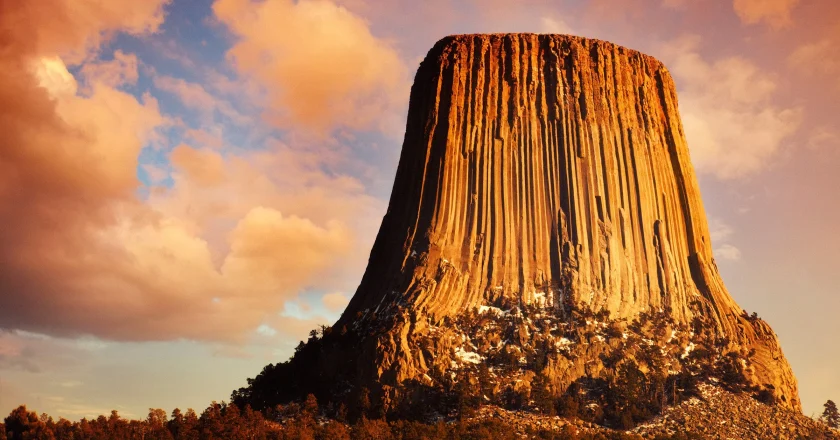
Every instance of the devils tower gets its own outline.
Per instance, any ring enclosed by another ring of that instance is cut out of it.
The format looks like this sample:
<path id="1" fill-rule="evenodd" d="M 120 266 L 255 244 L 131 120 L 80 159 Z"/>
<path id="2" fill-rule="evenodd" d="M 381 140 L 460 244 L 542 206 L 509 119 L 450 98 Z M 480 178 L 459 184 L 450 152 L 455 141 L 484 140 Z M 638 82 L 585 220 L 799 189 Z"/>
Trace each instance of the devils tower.
<path id="1" fill-rule="evenodd" d="M 744 359 L 746 381 L 769 392 L 783 406 L 800 410 L 796 381 L 772 330 L 763 320 L 748 316 L 729 295 L 715 265 L 707 221 L 679 115 L 675 85 L 665 65 L 649 56 L 608 42 L 562 35 L 496 34 L 451 36 L 438 41 L 419 66 L 411 92 L 405 137 L 390 201 L 361 282 L 348 307 L 315 350 L 300 349 L 289 365 L 313 384 L 309 391 L 341 394 L 363 387 L 385 408 L 411 398 L 418 386 L 434 387 L 455 377 L 454 371 L 513 354 L 513 363 L 531 371 L 508 373 L 529 382 L 542 376 L 557 395 L 577 379 L 610 371 L 606 359 L 643 358 L 640 347 L 657 347 L 672 371 L 689 356 L 702 332 L 717 341 L 708 350 Z M 452 327 L 462 316 L 520 316 L 495 329 Z M 667 323 L 648 332 L 634 321 L 657 314 Z M 306 390 L 296 385 L 281 392 L 289 397 Z M 631 328 L 642 329 L 634 340 Z M 506 386 L 500 373 L 497 387 Z M 271 376 L 270 368 L 257 381 Z"/>

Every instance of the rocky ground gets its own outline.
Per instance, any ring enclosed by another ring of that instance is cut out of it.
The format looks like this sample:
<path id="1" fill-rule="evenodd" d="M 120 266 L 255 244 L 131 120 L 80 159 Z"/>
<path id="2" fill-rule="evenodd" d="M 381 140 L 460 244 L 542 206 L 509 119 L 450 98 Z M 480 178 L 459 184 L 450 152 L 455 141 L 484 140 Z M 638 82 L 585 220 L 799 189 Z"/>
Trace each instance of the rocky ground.
<path id="1" fill-rule="evenodd" d="M 701 396 L 690 399 L 679 405 L 667 408 L 663 414 L 631 431 L 624 431 L 628 438 L 639 438 L 652 439 L 658 436 L 670 438 L 676 434 L 693 434 L 689 438 L 747 440 L 793 440 L 800 439 L 819 440 L 840 439 L 840 432 L 830 429 L 825 425 L 800 413 L 761 403 L 747 395 L 731 393 L 713 385 L 701 385 Z M 574 427 L 574 431 L 581 434 L 607 434 L 616 431 L 577 419 L 569 419 L 553 416 L 547 416 L 521 411 L 509 411 L 493 406 L 487 406 L 480 409 L 472 418 L 478 420 L 495 419 L 515 428 L 523 438 L 529 438 L 528 433 L 545 430 L 561 432 L 567 426 Z"/>
<path id="2" fill-rule="evenodd" d="M 579 419 L 569 419 L 556 416 L 546 416 L 524 411 L 510 411 L 494 406 L 485 406 L 478 410 L 476 414 L 468 419 L 477 421 L 492 420 L 501 422 L 516 429 L 518 433 L 525 438 L 529 437 L 528 433 L 543 430 L 556 431 L 560 431 L 567 426 L 573 426 L 580 432 L 589 432 L 593 433 L 605 431 L 605 428 L 599 426 Z"/>
<path id="3" fill-rule="evenodd" d="M 667 408 L 664 413 L 648 423 L 638 427 L 633 431 L 650 439 L 658 434 L 669 434 L 679 432 L 693 432 L 710 439 L 840 439 L 840 432 L 830 429 L 825 425 L 800 413 L 761 403 L 750 397 L 742 394 L 734 394 L 712 385 L 700 385 L 701 396 L 693 398 L 679 405 Z"/>

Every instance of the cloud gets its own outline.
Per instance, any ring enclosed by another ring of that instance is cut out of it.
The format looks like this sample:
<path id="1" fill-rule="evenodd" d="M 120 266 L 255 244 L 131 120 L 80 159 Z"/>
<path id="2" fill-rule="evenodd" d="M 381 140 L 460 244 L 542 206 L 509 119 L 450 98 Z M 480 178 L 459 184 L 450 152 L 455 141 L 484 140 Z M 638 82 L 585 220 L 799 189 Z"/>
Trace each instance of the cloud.
<path id="1" fill-rule="evenodd" d="M 206 187 L 211 187 L 222 183 L 225 178 L 225 161 L 221 154 L 216 151 L 207 149 L 195 149 L 186 145 L 182 144 L 173 149 L 170 155 L 170 161 L 172 165 L 182 171 L 188 179 L 199 185 Z"/>
<path id="2" fill-rule="evenodd" d="M 378 129 L 389 133 L 401 128 L 401 109 L 407 100 L 408 86 L 402 61 L 390 44 L 373 36 L 366 22 L 342 7 L 325 0 L 313 1 L 270 0 L 259 2 L 248 0 L 217 0 L 212 7 L 216 16 L 235 36 L 235 43 L 227 55 L 241 75 L 256 79 L 268 93 L 267 117 L 285 128 L 305 129 L 322 133 L 339 126 L 357 129 Z"/>
<path id="3" fill-rule="evenodd" d="M 176 96 L 185 107 L 202 112 L 207 120 L 211 122 L 216 111 L 238 125 L 244 125 L 250 123 L 251 119 L 241 114 L 228 102 L 212 95 L 200 84 L 165 75 L 159 75 L 155 73 L 153 76 L 153 83 L 157 89 L 170 93 Z"/>
<path id="4" fill-rule="evenodd" d="M 715 248 L 713 252 L 714 252 L 715 257 L 722 260 L 737 261 L 741 259 L 741 251 L 736 247 L 730 244 L 724 244 L 720 246 Z"/>
<path id="5" fill-rule="evenodd" d="M 829 37 L 818 41 L 804 44 L 799 46 L 788 58 L 789 63 L 795 67 L 800 67 L 807 71 L 814 72 L 822 71 L 827 73 L 836 69 L 840 66 L 840 61 L 826 55 L 833 51 L 835 45 Z"/>
<path id="6" fill-rule="evenodd" d="M 836 27 L 829 32 L 834 34 L 813 42 L 805 43 L 797 47 L 788 57 L 788 63 L 792 69 L 808 77 L 820 77 L 828 79 L 828 86 L 833 87 L 835 92 L 840 91 L 840 48 L 837 43 L 840 39 L 840 27 Z"/>
<path id="7" fill-rule="evenodd" d="M 186 107 L 196 109 L 213 109 L 216 105 L 216 99 L 211 95 L 199 84 L 186 81 L 182 79 L 164 75 L 154 75 L 154 83 L 156 88 L 173 94 L 177 96 Z"/>
<path id="8" fill-rule="evenodd" d="M 159 166 L 148 164 L 143 164 L 142 168 L 151 184 L 156 185 L 162 183 L 169 175 L 167 170 Z"/>
<path id="9" fill-rule="evenodd" d="M 264 325 L 260 325 L 257 329 L 256 332 L 261 335 L 271 337 L 276 335 L 277 334 L 277 330 L 267 325 L 263 324 Z"/>
<path id="10" fill-rule="evenodd" d="M 0 330 L 0 370 L 25 372 L 26 373 L 41 373 L 55 365 L 71 366 L 78 363 L 77 351 L 66 344 L 43 335 L 20 331 L 8 331 Z"/>
<path id="11" fill-rule="evenodd" d="M 271 316 L 313 281 L 340 278 L 348 252 L 356 246 L 355 232 L 338 218 L 368 218 L 366 211 L 378 206 L 353 179 L 341 175 L 327 176 L 318 168 L 323 164 L 278 143 L 275 151 L 221 153 L 217 150 L 179 145 L 169 155 L 173 185 L 142 201 L 135 199 L 137 156 L 156 128 L 165 122 L 152 98 L 142 103 L 129 95 L 100 84 L 89 98 L 72 94 L 72 80 L 57 65 L 49 64 L 55 110 L 55 133 L 35 122 L 17 140 L 22 157 L 14 163 L 3 162 L 2 188 L 29 188 L 33 191 L 3 191 L 0 217 L 6 226 L 0 236 L 4 244 L 0 255 L 7 269 L 0 277 L 0 327 L 24 329 L 61 336 L 93 335 L 115 340 L 162 340 L 183 338 L 218 341 L 240 341 L 265 322 L 281 327 L 284 321 Z M 299 213 L 289 216 L 278 209 Z M 66 78 L 67 85 L 53 78 Z M 23 153 L 38 156 L 30 160 Z"/>
<path id="12" fill-rule="evenodd" d="M 110 87 L 119 87 L 125 85 L 135 85 L 139 79 L 138 72 L 138 61 L 136 55 L 123 53 L 122 51 L 118 50 L 113 53 L 113 60 L 109 61 L 98 61 L 86 63 L 81 70 L 82 75 L 90 82 L 101 83 Z"/>
<path id="13" fill-rule="evenodd" d="M 773 28 L 778 29 L 788 27 L 792 25 L 791 14 L 792 9 L 799 3 L 799 0 L 734 0 L 733 5 L 735 12 L 743 23 L 748 24 L 756 24 L 760 22 L 764 22 Z"/>
<path id="14" fill-rule="evenodd" d="M 540 32 L 544 33 L 561 34 L 568 34 L 572 35 L 576 33 L 564 20 L 552 17 L 546 16 L 540 17 Z"/>
<path id="15" fill-rule="evenodd" d="M 798 130 L 802 119 L 801 108 L 775 106 L 772 100 L 778 84 L 773 76 L 764 72 L 749 60 L 739 57 L 730 57 L 709 62 L 698 53 L 699 37 L 683 37 L 663 47 L 659 53 L 675 78 L 680 98 L 680 111 L 693 163 L 699 172 L 711 174 L 721 179 L 739 178 L 759 172 L 766 168 L 783 147 L 787 139 Z"/>
<path id="16" fill-rule="evenodd" d="M 713 246 L 713 252 L 716 258 L 723 260 L 735 261 L 740 260 L 741 256 L 740 250 L 729 242 L 735 230 L 729 224 L 718 218 L 709 216 L 709 231 Z"/>
<path id="17" fill-rule="evenodd" d="M 357 238 L 377 223 L 382 204 L 366 194 L 364 186 L 338 169 L 343 162 L 340 146 L 326 138 L 319 147 L 274 141 L 221 151 L 212 125 L 186 136 L 193 145 L 180 145 L 167 153 L 168 165 L 138 164 L 141 150 L 162 144 L 160 130 L 173 125 L 150 93 L 137 97 L 118 88 L 135 81 L 137 57 L 117 51 L 109 62 L 92 57 L 107 36 L 119 31 L 142 32 L 153 31 L 161 21 L 160 2 L 143 2 L 116 9 L 117 2 L 81 2 L 76 9 L 70 2 L 49 1 L 8 7 L 0 17 L 9 49 L 0 52 L 0 99 L 5 106 L 0 119 L 4 140 L 0 149 L 0 224 L 0 328 L 61 338 L 81 337 L 78 349 L 102 349 L 105 340 L 138 341 L 187 339 L 225 343 L 246 341 L 263 324 L 287 336 L 284 326 L 297 320 L 280 315 L 286 302 L 310 286 L 331 290 L 341 288 L 349 273 L 357 274 L 359 262 L 347 256 L 360 251 Z M 147 199 L 139 197 L 138 167 L 157 182 L 169 176 L 168 186 L 152 188 Z M 1 355 L 19 364 L 25 350 L 15 343 L 0 340 Z M 40 4 L 54 5 L 56 17 L 43 12 Z M 68 69 L 69 58 L 80 64 L 78 69 Z M 19 28 L 39 34 L 44 38 L 34 39 Z M 54 21 L 62 16 L 77 27 Z M 53 36 L 52 32 L 66 33 L 66 40 Z M 23 15 L 34 21 L 16 21 Z"/>
<path id="18" fill-rule="evenodd" d="M 731 226 L 720 219 L 709 216 L 709 227 L 710 237 L 712 241 L 716 243 L 725 241 L 732 236 L 734 231 Z"/>
<path id="19" fill-rule="evenodd" d="M 332 259 L 343 257 L 350 248 L 351 236 L 339 223 L 331 222 L 325 227 L 317 226 L 309 220 L 293 216 L 285 217 L 279 212 L 270 208 L 256 207 L 249 212 L 239 223 L 232 233 L 230 239 L 230 253 L 226 258 L 220 272 L 239 283 L 247 283 L 251 291 L 265 290 L 267 295 L 282 297 L 282 291 L 289 290 L 289 286 L 304 287 L 311 277 L 328 265 Z"/>
<path id="20" fill-rule="evenodd" d="M 688 0 L 662 0 L 662 6 L 666 8 L 675 9 L 679 9 L 683 8 L 687 6 Z"/>
<path id="21" fill-rule="evenodd" d="M 344 294 L 340 292 L 334 292 L 326 294 L 322 297 L 322 302 L 326 308 L 330 311 L 335 312 L 343 310 L 349 302 L 349 298 Z"/>
<path id="22" fill-rule="evenodd" d="M 96 51 L 111 31 L 119 31 L 139 35 L 155 32 L 164 20 L 164 7 L 169 0 L 153 0 L 138 2 L 127 2 L 107 0 L 44 0 L 36 2 L 13 2 L 4 4 L 2 21 L 5 41 L 17 56 L 24 54 L 34 55 L 53 54 L 60 54 L 66 62 L 73 64 L 80 62 Z"/>
<path id="23" fill-rule="evenodd" d="M 840 152 L 840 133 L 836 128 L 825 126 L 820 126 L 813 129 L 808 136 L 807 147 L 813 150 L 819 150 L 835 152 Z"/>
<path id="24" fill-rule="evenodd" d="M 165 123 L 154 99 L 148 96 L 141 101 L 130 95 L 100 83 L 94 83 L 90 96 L 75 96 L 76 82 L 58 57 L 36 59 L 27 70 L 5 58 L 1 64 L 0 99 L 14 107 L 0 114 L 0 126 L 6 137 L 0 156 L 0 219 L 4 225 L 0 234 L 0 256 L 4 269 L 0 277 L 0 328 L 31 328 L 49 326 L 50 308 L 66 305 L 69 314 L 74 308 L 79 285 L 72 289 L 57 289 L 61 284 L 79 282 L 77 267 L 111 257 L 106 246 L 105 255 L 87 254 L 97 248 L 89 243 L 98 243 L 95 230 L 113 224 L 116 212 L 122 204 L 131 199 L 137 186 L 136 173 L 138 152 L 152 139 L 154 130 Z"/>

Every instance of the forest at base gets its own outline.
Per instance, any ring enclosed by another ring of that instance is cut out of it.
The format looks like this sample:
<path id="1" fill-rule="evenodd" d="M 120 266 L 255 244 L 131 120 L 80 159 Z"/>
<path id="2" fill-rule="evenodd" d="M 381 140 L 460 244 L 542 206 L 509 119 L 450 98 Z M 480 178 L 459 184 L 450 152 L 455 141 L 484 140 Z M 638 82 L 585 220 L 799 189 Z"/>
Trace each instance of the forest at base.
<path id="1" fill-rule="evenodd" d="M 47 415 L 30 411 L 23 405 L 13 410 L 0 426 L 0 440 L 37 439 L 78 440 L 84 439 L 191 440 L 229 439 L 236 440 L 415 440 L 462 439 L 489 440 L 521 439 L 524 433 L 529 438 L 567 440 L 635 440 L 643 437 L 618 431 L 594 433 L 581 432 L 574 425 L 567 425 L 559 430 L 530 428 L 523 431 L 521 427 L 511 426 L 500 420 L 456 420 L 449 422 L 425 423 L 414 421 L 361 418 L 351 424 L 321 417 L 321 412 L 314 396 L 310 396 L 303 404 L 292 404 L 264 413 L 247 408 L 239 409 L 236 405 L 214 402 L 199 415 L 191 409 L 185 412 L 175 409 L 169 418 L 163 409 L 151 409 L 145 420 L 126 420 L 113 410 L 109 417 L 102 415 L 95 419 L 84 419 L 74 422 L 61 418 L 57 422 Z M 671 436 L 659 436 L 657 440 L 689 440 L 703 438 L 695 435 L 677 434 Z"/>
<path id="2" fill-rule="evenodd" d="M 228 439 L 239 440 L 273 439 L 282 440 L 424 440 L 450 439 L 501 440 L 528 438 L 566 440 L 635 440 L 643 437 L 622 431 L 579 429 L 580 423 L 570 423 L 557 430 L 546 425 L 542 427 L 511 425 L 510 421 L 494 418 L 465 418 L 430 423 L 402 420 L 370 419 L 363 416 L 351 424 L 325 417 L 314 396 L 310 395 L 302 404 L 295 403 L 262 412 L 230 404 L 214 402 L 199 415 L 192 408 L 183 413 L 178 409 L 173 410 L 169 418 L 163 409 L 151 409 L 145 419 L 130 420 L 123 418 L 115 411 L 106 416 L 72 422 L 63 418 L 55 421 L 46 414 L 39 415 L 22 405 L 11 412 L 0 425 L 0 440 L 41 439 L 77 440 L 81 439 L 194 440 Z M 705 438 L 697 434 L 687 433 L 676 433 L 671 435 L 658 435 L 653 440 L 688 440 Z M 830 400 L 826 405 L 827 423 L 836 425 L 840 419 L 834 404 Z"/>
<path id="3" fill-rule="evenodd" d="M 72 422 L 63 418 L 56 421 L 46 414 L 39 414 L 22 405 L 15 409 L 0 424 L 0 440 L 45 439 L 75 440 L 86 439 L 133 439 L 144 440 L 213 439 L 342 440 L 360 440 L 515 439 L 525 438 L 569 440 L 636 440 L 644 437 L 621 430 L 612 430 L 582 421 L 579 417 L 569 416 L 563 400 L 556 401 L 562 418 L 546 417 L 556 413 L 549 409 L 537 423 L 518 423 L 502 417 L 481 417 L 481 408 L 463 406 L 455 417 L 434 422 L 384 418 L 370 419 L 363 414 L 353 422 L 325 416 L 330 410 L 319 405 L 314 395 L 309 395 L 305 400 L 256 412 L 246 405 L 243 409 L 234 404 L 212 402 L 200 415 L 190 408 L 185 413 L 175 408 L 169 417 L 163 409 L 150 409 L 147 418 L 131 420 L 123 418 L 115 411 L 106 416 Z M 826 425 L 837 427 L 840 420 L 836 405 L 828 400 L 822 420 Z M 685 440 L 706 438 L 695 433 L 675 433 L 651 437 L 660 440 Z M 537 408 L 517 413 L 532 414 L 544 411 Z M 828 438 L 807 436 L 801 438 Z"/>

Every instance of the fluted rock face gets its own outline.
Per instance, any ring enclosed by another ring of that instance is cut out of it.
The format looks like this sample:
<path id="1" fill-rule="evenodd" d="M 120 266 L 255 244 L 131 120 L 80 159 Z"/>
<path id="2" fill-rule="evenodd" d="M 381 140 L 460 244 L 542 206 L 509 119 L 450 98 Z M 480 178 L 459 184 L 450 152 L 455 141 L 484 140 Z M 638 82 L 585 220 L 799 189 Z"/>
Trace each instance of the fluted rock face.
<path id="1" fill-rule="evenodd" d="M 674 82 L 664 65 L 651 57 L 607 42 L 560 35 L 507 34 L 450 36 L 437 43 L 419 67 L 412 90 L 405 139 L 391 199 L 362 282 L 338 325 L 353 325 L 395 315 L 404 317 L 387 338 L 390 352 L 379 357 L 377 373 L 395 383 L 422 374 L 426 364 L 408 342 L 411 333 L 472 308 L 503 303 L 533 304 L 561 317 L 567 305 L 608 312 L 610 319 L 632 319 L 641 312 L 664 310 L 678 323 L 690 323 L 696 315 L 707 316 L 717 332 L 731 339 L 731 347 L 756 350 L 753 382 L 772 385 L 787 405 L 799 408 L 796 382 L 771 329 L 761 321 L 747 319 L 725 289 L 714 263 L 707 223 L 678 112 Z"/>

